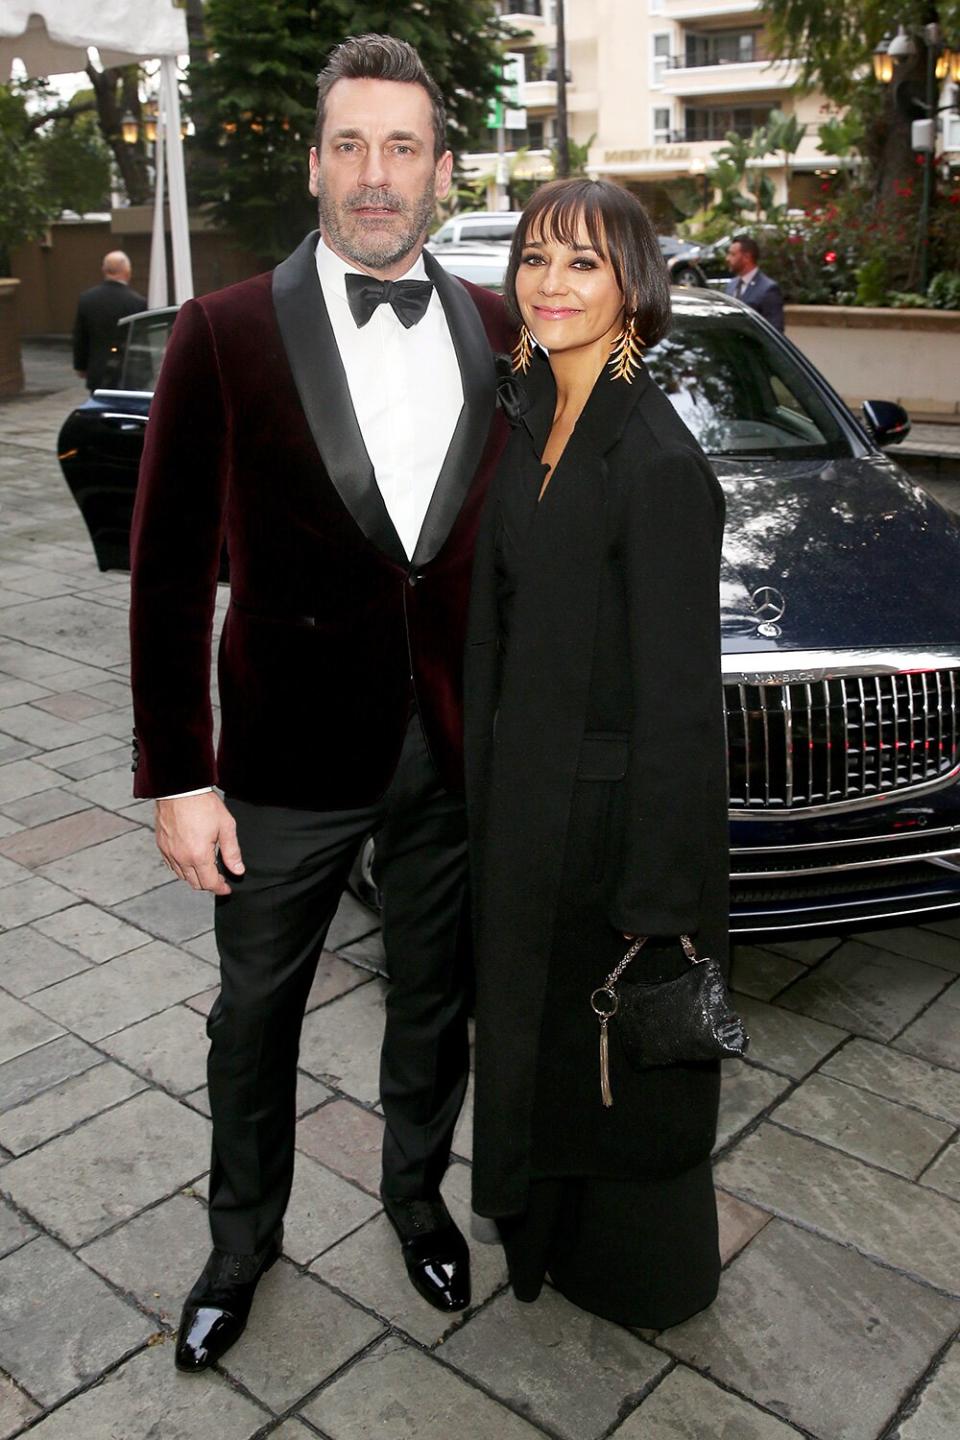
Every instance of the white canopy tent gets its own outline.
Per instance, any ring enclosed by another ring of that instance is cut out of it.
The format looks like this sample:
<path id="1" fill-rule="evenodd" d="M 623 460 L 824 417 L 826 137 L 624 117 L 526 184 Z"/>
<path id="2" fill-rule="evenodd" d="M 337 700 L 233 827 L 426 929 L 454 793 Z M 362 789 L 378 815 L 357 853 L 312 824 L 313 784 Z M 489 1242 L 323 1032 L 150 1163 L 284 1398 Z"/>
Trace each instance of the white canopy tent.
<path id="1" fill-rule="evenodd" d="M 176 67 L 177 57 L 188 49 L 185 11 L 173 0 L 2 0 L 0 7 L 0 76 L 9 77 L 14 61 L 19 59 L 31 76 L 48 76 L 84 70 L 88 62 L 87 49 L 95 46 L 105 67 L 154 59 L 161 61 L 155 207 L 148 299 L 151 306 L 164 305 L 168 300 L 163 213 L 165 167 L 168 175 L 175 298 L 178 304 L 193 296 L 188 216 Z"/>

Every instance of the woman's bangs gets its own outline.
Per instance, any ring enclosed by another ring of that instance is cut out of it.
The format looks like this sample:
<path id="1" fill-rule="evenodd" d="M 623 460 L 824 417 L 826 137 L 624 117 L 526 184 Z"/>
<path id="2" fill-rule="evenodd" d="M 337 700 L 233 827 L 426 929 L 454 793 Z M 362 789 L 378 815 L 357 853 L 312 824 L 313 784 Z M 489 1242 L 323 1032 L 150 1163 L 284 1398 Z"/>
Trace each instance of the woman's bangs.
<path id="1" fill-rule="evenodd" d="M 591 246 L 601 258 L 607 259 L 603 222 L 599 205 L 590 201 L 580 194 L 568 192 L 529 216 L 524 239 L 526 243 L 531 243 L 531 235 L 535 233 L 542 240 L 565 245 L 574 248 L 583 243 L 584 228 Z"/>

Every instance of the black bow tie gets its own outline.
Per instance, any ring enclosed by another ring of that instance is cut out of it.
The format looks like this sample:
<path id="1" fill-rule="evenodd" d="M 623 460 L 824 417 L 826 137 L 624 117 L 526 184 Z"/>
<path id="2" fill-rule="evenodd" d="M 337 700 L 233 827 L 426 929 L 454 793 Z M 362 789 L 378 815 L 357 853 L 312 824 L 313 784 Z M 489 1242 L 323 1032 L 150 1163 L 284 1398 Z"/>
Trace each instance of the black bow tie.
<path id="1" fill-rule="evenodd" d="M 383 303 L 389 304 L 404 327 L 409 328 L 419 322 L 426 312 L 434 286 L 431 281 L 411 280 L 389 281 L 358 273 L 347 273 L 345 277 L 347 298 L 351 312 L 359 329 L 366 325 L 379 305 Z"/>

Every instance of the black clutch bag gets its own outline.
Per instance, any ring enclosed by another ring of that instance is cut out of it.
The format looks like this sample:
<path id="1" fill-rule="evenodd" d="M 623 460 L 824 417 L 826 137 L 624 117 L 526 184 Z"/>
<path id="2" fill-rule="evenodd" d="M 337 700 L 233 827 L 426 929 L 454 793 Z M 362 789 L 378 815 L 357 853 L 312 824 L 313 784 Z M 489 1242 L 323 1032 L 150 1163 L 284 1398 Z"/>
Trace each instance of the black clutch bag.
<path id="1" fill-rule="evenodd" d="M 656 984 L 633 984 L 618 991 L 617 983 L 649 937 L 637 937 L 607 979 L 591 994 L 591 1005 L 600 1025 L 601 1099 L 607 1108 L 613 1104 L 609 1070 L 609 1025 L 615 1023 L 628 1062 L 635 1069 L 743 1055 L 750 1043 L 741 1018 L 733 1009 L 719 965 L 708 957 L 699 958 L 689 937 L 683 934 L 679 940 L 691 968 L 674 980 Z"/>

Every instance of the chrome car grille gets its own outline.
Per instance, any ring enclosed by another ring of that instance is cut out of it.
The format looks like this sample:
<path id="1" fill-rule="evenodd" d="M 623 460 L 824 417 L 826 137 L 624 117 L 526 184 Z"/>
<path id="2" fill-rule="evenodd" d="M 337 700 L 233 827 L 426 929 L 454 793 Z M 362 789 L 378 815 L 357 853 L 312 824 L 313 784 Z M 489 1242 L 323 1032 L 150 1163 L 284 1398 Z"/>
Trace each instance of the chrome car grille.
<path id="1" fill-rule="evenodd" d="M 807 680 L 741 676 L 725 686 L 731 812 L 795 812 L 816 808 L 863 803 L 878 797 L 891 796 L 946 780 L 960 768 L 960 668 L 945 668 L 830 675 Z"/>

